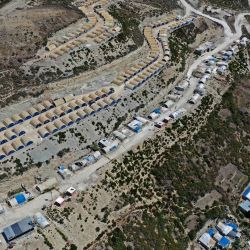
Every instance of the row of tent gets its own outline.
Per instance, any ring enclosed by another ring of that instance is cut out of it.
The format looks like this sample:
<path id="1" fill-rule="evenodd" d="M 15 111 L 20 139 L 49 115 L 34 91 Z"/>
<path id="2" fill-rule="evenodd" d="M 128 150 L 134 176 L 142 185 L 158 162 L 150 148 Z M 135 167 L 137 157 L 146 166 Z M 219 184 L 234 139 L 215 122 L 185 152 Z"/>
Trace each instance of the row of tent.
<path id="1" fill-rule="evenodd" d="M 54 53 L 59 52 L 64 50 L 72 41 L 74 39 L 87 32 L 93 28 L 97 23 L 98 22 L 96 17 L 94 13 L 90 12 L 89 12 L 84 8 L 79 7 L 81 8 L 79 8 L 87 17 L 81 20 L 78 25 L 75 25 L 74 31 L 72 31 L 65 35 L 61 36 L 61 38 L 56 40 L 52 42 L 53 41 L 48 42 L 47 48 L 51 51 L 53 50 Z"/>
<path id="2" fill-rule="evenodd" d="M 116 95 L 112 96 L 114 92 L 114 88 L 106 88 L 104 87 L 97 91 L 87 94 L 80 96 L 76 98 L 72 95 L 65 96 L 64 98 L 60 98 L 53 101 L 46 100 L 38 104 L 33 107 L 31 107 L 26 111 L 24 111 L 19 114 L 14 114 L 11 118 L 7 117 L 0 123 L 0 132 L 4 131 L 9 128 L 11 128 L 26 121 L 31 119 L 44 113 L 50 118 L 51 118 L 52 113 L 47 111 L 54 109 L 55 110 L 61 110 L 66 113 L 70 111 L 70 109 L 76 109 L 79 105 L 79 108 L 93 103 L 98 100 L 105 97 L 109 96 L 114 99 L 116 98 Z"/>
<path id="3" fill-rule="evenodd" d="M 76 31 L 66 36 L 63 36 L 62 39 L 52 42 L 51 42 L 46 46 L 48 47 L 50 51 L 46 53 L 45 52 L 45 57 L 50 57 L 51 59 L 55 59 L 60 56 L 61 56 L 66 53 L 78 46 L 84 43 L 86 43 L 86 38 L 85 34 L 90 31 L 96 26 L 97 20 L 94 14 L 92 13 L 87 15 L 87 20 L 88 22 L 83 25 L 82 28 L 77 29 Z"/>
<path id="4" fill-rule="evenodd" d="M 114 19 L 107 11 L 101 8 L 95 8 L 96 13 L 98 13 L 104 20 L 104 22 L 105 26 L 110 27 L 114 27 L 115 24 Z"/>
<path id="5" fill-rule="evenodd" d="M 149 55 L 148 57 L 143 60 L 143 61 L 132 66 L 124 72 L 121 74 L 117 76 L 118 77 L 111 82 L 114 84 L 120 86 L 122 85 L 131 79 L 139 73 L 146 69 L 148 67 L 158 59 L 158 57 L 154 57 L 153 55 Z"/>
<path id="6" fill-rule="evenodd" d="M 25 135 L 25 136 L 18 138 L 17 138 L 11 142 L 3 145 L 0 149 L 0 160 L 3 160 L 5 157 L 10 155 L 20 150 L 33 144 L 34 142 L 34 138 L 31 136 Z"/>
<path id="7" fill-rule="evenodd" d="M 133 65 L 128 69 L 111 82 L 116 85 L 120 86 L 128 82 L 129 82 L 126 86 L 129 88 L 133 89 L 132 85 L 136 86 L 139 82 L 143 81 L 149 77 L 153 72 L 150 68 L 150 66 L 156 62 L 159 57 L 160 50 L 156 39 L 153 35 L 153 31 L 151 27 L 145 27 L 144 31 L 144 35 L 150 48 L 150 54 L 143 61 Z M 130 84 L 130 80 L 135 77 L 137 77 L 138 73 L 140 75 L 138 80 L 134 80 L 134 78 Z M 144 76 L 141 75 L 142 72 L 148 68 L 148 72 L 144 72 Z"/>
<path id="8" fill-rule="evenodd" d="M 190 24 L 193 23 L 194 19 L 194 17 L 184 17 L 186 18 L 181 18 L 178 20 L 173 22 L 168 26 L 171 32 L 172 31 L 173 31 L 177 29 L 181 28 Z"/>
<path id="9" fill-rule="evenodd" d="M 146 81 L 159 73 L 166 63 L 166 59 L 165 58 L 162 60 L 158 60 L 160 51 L 157 40 L 154 36 L 153 33 L 153 29 L 150 27 L 146 27 L 144 30 L 144 34 L 151 50 L 150 58 L 148 63 L 145 68 L 145 66 L 136 71 L 134 70 L 133 69 L 137 69 L 136 66 L 132 67 L 132 72 L 127 72 L 130 73 L 134 73 L 127 77 L 125 82 L 127 87 L 130 89 L 134 89 L 138 87 L 144 83 Z M 163 45 L 162 41 L 161 42 L 164 50 L 164 44 L 166 47 L 167 45 L 168 52 L 169 50 L 168 45 L 164 43 Z M 169 54 L 170 56 L 170 51 Z"/>
<path id="10" fill-rule="evenodd" d="M 119 98 L 120 97 L 116 94 L 111 94 L 111 95 L 103 98 L 99 98 L 98 96 L 94 98 L 95 99 L 90 98 L 87 103 L 85 99 L 85 102 L 81 99 L 74 100 L 66 105 L 67 104 L 64 104 L 46 112 L 38 116 L 33 118 L 30 122 L 32 126 L 36 128 L 40 127 L 44 124 L 46 124 L 59 118 L 68 115 L 72 118 L 76 112 L 74 111 L 78 111 L 78 113 L 83 112 L 87 115 L 94 113 L 113 104 L 115 104 Z"/>
<path id="11" fill-rule="evenodd" d="M 144 70 L 156 61 L 159 57 L 160 49 L 158 45 L 157 40 L 153 34 L 153 28 L 161 26 L 166 24 L 174 19 L 179 19 L 169 26 L 171 29 L 175 28 L 179 28 L 189 24 L 193 21 L 193 17 L 184 18 L 179 20 L 180 19 L 173 17 L 175 16 L 171 16 L 166 18 L 159 21 L 151 26 L 145 27 L 144 31 L 144 35 L 150 48 L 150 55 L 140 63 L 134 65 L 122 74 L 112 81 L 113 84 L 120 86 L 122 85 Z M 135 78 L 135 81 L 129 82 L 126 86 L 131 89 L 133 89 L 138 86 L 146 80 L 156 73 L 149 72 L 149 74 L 145 73 L 144 77 L 140 80 Z M 167 42 L 163 43 L 163 39 L 161 39 L 162 44 L 164 52 L 164 63 L 160 61 L 160 69 L 165 62 L 169 60 L 170 55 L 170 51 Z M 160 35 L 160 37 L 164 31 L 166 35 L 166 30 L 165 29 Z M 148 71 L 153 71 L 149 67 Z"/>
<path id="12" fill-rule="evenodd" d="M 120 101 L 120 99 L 117 95 L 115 100 L 114 98 L 106 99 L 110 101 L 106 103 L 105 101 L 101 100 L 98 101 L 90 106 L 75 111 L 70 114 L 68 114 L 61 118 L 49 123 L 44 126 L 39 128 L 38 130 L 38 134 L 43 138 L 45 138 L 52 134 L 53 134 L 63 129 L 76 123 L 90 115 L 91 115 Z M 17 138 L 16 138 L 10 143 L 6 143 L 1 147 L 0 152 L 0 160 L 3 160 L 5 157 L 10 155 L 17 151 L 22 149 L 33 144 L 35 139 L 31 136 L 25 135 L 24 136 Z"/>
<path id="13" fill-rule="evenodd" d="M 165 65 L 167 63 L 163 60 L 161 60 L 151 65 L 146 69 L 138 74 L 137 75 L 137 76 L 133 78 L 129 81 L 126 83 L 126 87 L 133 90 L 138 87 L 140 86 L 148 80 L 159 73 Z"/>
<path id="14" fill-rule="evenodd" d="M 82 2 L 84 1 L 80 0 L 76 0 L 74 4 L 76 3 L 76 5 L 78 1 L 80 5 L 85 4 L 82 6 L 89 7 L 92 5 L 99 5 L 97 4 L 103 5 L 107 4 L 107 0 L 85 0 L 83 4 Z"/>
<path id="15" fill-rule="evenodd" d="M 115 28 L 110 28 L 100 27 L 98 28 L 94 31 L 90 32 L 87 36 L 87 37 L 92 39 L 95 41 L 93 42 L 99 43 L 103 42 L 103 41 L 108 39 L 115 35 L 117 33 L 117 29 Z"/>
<path id="16" fill-rule="evenodd" d="M 26 135 L 26 128 L 25 130 L 22 126 L 18 125 L 16 126 L 12 129 L 5 130 L 4 132 L 0 133 L 0 145 L 2 145 L 8 142 L 8 141 L 16 139 L 16 138 L 24 135 L 25 133 Z"/>
<path id="17" fill-rule="evenodd" d="M 161 43 L 162 49 L 163 47 L 164 58 L 166 61 L 170 60 L 170 50 L 167 38 L 167 30 L 168 29 L 164 28 L 162 29 L 161 29 L 158 35 L 159 37 L 159 39 Z"/>
<path id="18" fill-rule="evenodd" d="M 105 102 L 105 100 L 100 100 L 90 106 L 84 107 L 86 108 L 76 110 L 71 113 L 66 115 L 62 117 L 61 118 L 49 123 L 41 128 L 42 124 L 36 125 L 36 127 L 40 127 L 38 130 L 38 134 L 43 138 L 45 138 L 52 134 L 53 134 L 67 127 L 79 122 L 83 119 L 104 109 L 120 101 L 120 98 L 114 99 L 109 98 L 111 99 L 106 99 L 110 101 L 109 102 Z"/>
<path id="19" fill-rule="evenodd" d="M 36 116 L 40 114 L 41 113 L 45 112 L 50 109 L 54 107 L 54 103 L 48 100 L 46 100 L 41 103 L 40 103 L 35 106 L 30 108 L 26 111 L 24 111 L 19 114 L 14 114 L 10 119 L 9 117 L 5 118 L 1 123 L 0 121 L 0 132 L 12 127 L 13 127 L 18 124 L 20 124 L 30 119 L 34 116 Z"/>
<path id="20" fill-rule="evenodd" d="M 155 28 L 168 24 L 168 23 L 178 19 L 179 18 L 174 15 L 169 15 L 169 16 L 162 18 L 151 25 L 154 29 Z"/>
<path id="21" fill-rule="evenodd" d="M 152 27 L 145 27 L 144 30 L 144 35 L 147 42 L 150 48 L 151 52 L 151 53 L 155 54 L 159 54 L 160 52 L 160 51 L 157 40 L 154 36 L 153 34 L 153 30 Z"/>

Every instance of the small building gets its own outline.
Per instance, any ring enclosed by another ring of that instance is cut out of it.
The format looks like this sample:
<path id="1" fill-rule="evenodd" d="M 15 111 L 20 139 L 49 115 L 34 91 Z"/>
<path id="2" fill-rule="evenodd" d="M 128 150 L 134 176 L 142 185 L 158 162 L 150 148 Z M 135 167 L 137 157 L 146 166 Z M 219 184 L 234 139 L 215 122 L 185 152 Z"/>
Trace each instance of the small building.
<path id="1" fill-rule="evenodd" d="M 194 93 L 197 93 L 201 96 L 203 96 L 205 92 L 205 89 L 204 84 L 198 84 L 194 91 Z"/>
<path id="2" fill-rule="evenodd" d="M 227 225 L 222 222 L 220 222 L 216 225 L 216 229 L 221 233 L 224 235 L 228 235 L 233 229 L 231 226 Z"/>
<path id="3" fill-rule="evenodd" d="M 239 204 L 239 206 L 240 210 L 248 217 L 250 217 L 250 200 L 246 200 L 242 202 Z"/>
<path id="4" fill-rule="evenodd" d="M 206 42 L 204 43 L 198 47 L 195 51 L 195 54 L 200 55 L 202 55 L 207 52 L 212 51 L 215 47 L 214 43 L 210 42 Z"/>
<path id="5" fill-rule="evenodd" d="M 198 84 L 205 84 L 209 78 L 210 77 L 209 74 L 205 74 L 198 82 Z"/>
<path id="6" fill-rule="evenodd" d="M 0 123 L 0 132 L 6 130 L 6 126 L 1 122 Z"/>
<path id="7" fill-rule="evenodd" d="M 149 114 L 148 117 L 150 120 L 153 120 L 159 117 L 161 115 L 159 113 L 153 112 Z"/>
<path id="8" fill-rule="evenodd" d="M 114 131 L 113 134 L 115 137 L 121 141 L 123 141 L 128 137 L 122 133 L 118 131 Z"/>
<path id="9" fill-rule="evenodd" d="M 21 136 L 25 134 L 26 132 L 24 128 L 20 126 L 16 125 L 18 126 L 16 126 L 13 128 L 13 132 L 17 133 L 16 134 L 16 135 Z"/>
<path id="10" fill-rule="evenodd" d="M 48 130 L 46 128 L 42 127 L 43 128 L 38 129 L 38 132 L 41 137 L 44 138 L 48 137 L 50 134 Z"/>
<path id="11" fill-rule="evenodd" d="M 249 188 L 248 186 L 242 194 L 242 198 L 246 200 L 250 200 L 250 185 Z"/>
<path id="12" fill-rule="evenodd" d="M 210 250 L 208 249 L 212 249 L 216 244 L 216 242 L 208 233 L 204 233 L 198 240 L 198 241 L 204 248 Z"/>
<path id="13" fill-rule="evenodd" d="M 72 175 L 69 169 L 66 168 L 62 165 L 58 167 L 57 172 L 60 176 L 64 179 L 68 178 Z"/>
<path id="14" fill-rule="evenodd" d="M 83 161 L 78 161 L 70 165 L 69 168 L 71 171 L 75 172 L 82 169 L 86 166 L 90 164 L 89 163 L 86 159 L 81 160 Z"/>
<path id="15" fill-rule="evenodd" d="M 3 124 L 8 128 L 13 127 L 15 124 L 15 122 L 11 120 L 11 119 L 7 117 L 7 119 L 6 117 L 3 121 Z"/>
<path id="16" fill-rule="evenodd" d="M 7 243 L 11 242 L 11 241 L 16 239 L 34 230 L 35 226 L 33 222 L 31 217 L 27 217 L 9 226 L 4 228 L 2 234 Z"/>
<path id="17" fill-rule="evenodd" d="M 39 191 L 40 193 L 44 193 L 53 189 L 58 185 L 57 179 L 55 178 L 51 178 L 49 179 L 44 182 L 40 184 L 37 184 L 35 187 L 35 189 Z"/>
<path id="18" fill-rule="evenodd" d="M 72 196 L 76 194 L 76 189 L 73 187 L 71 187 L 67 189 L 66 192 L 67 195 Z"/>
<path id="19" fill-rule="evenodd" d="M 167 115 L 163 118 L 162 122 L 167 123 L 172 119 Z"/>
<path id="20" fill-rule="evenodd" d="M 199 93 L 195 93 L 189 101 L 190 104 L 196 104 L 198 100 L 199 100 L 201 96 L 200 97 Z"/>
<path id="21" fill-rule="evenodd" d="M 157 122 L 153 125 L 158 128 L 162 128 L 165 124 L 164 122 Z"/>
<path id="22" fill-rule="evenodd" d="M 49 226 L 50 224 L 44 215 L 39 212 L 34 215 L 34 220 L 37 225 L 41 228 L 43 229 Z"/>
<path id="23" fill-rule="evenodd" d="M 221 75 L 223 75 L 227 69 L 228 68 L 224 65 L 221 66 L 217 68 L 217 72 Z"/>
<path id="24" fill-rule="evenodd" d="M 149 121 L 143 117 L 139 116 L 137 116 L 134 118 L 143 124 L 143 125 L 148 123 Z"/>
<path id="25" fill-rule="evenodd" d="M 96 161 L 100 159 L 102 156 L 100 151 L 96 151 L 93 153 L 93 157 L 94 157 Z"/>
<path id="26" fill-rule="evenodd" d="M 114 151 L 118 148 L 118 142 L 116 141 L 112 141 L 114 142 L 109 142 L 111 143 L 107 146 L 102 148 L 103 152 L 106 153 L 110 153 Z"/>
<path id="27" fill-rule="evenodd" d="M 101 139 L 98 143 L 98 145 L 102 148 L 107 146 L 111 143 L 110 142 L 108 139 L 104 138 L 105 139 Z"/>
<path id="28" fill-rule="evenodd" d="M 176 94 L 170 94 L 169 93 L 168 98 L 174 102 L 179 100 L 181 97 L 180 95 Z"/>
<path id="29" fill-rule="evenodd" d="M 175 88 L 176 90 L 180 91 L 184 91 L 189 85 L 189 81 L 186 80 L 178 84 Z"/>
<path id="30" fill-rule="evenodd" d="M 141 122 L 137 120 L 134 120 L 127 125 L 129 129 L 131 129 L 133 132 L 138 133 L 142 131 L 142 122 Z"/>
<path id="31" fill-rule="evenodd" d="M 88 155 L 84 157 L 82 161 L 82 162 L 84 165 L 86 161 L 86 165 L 89 165 L 95 163 L 96 161 L 95 157 L 92 155 Z"/>
<path id="32" fill-rule="evenodd" d="M 207 69 L 206 67 L 205 73 L 207 74 L 211 74 L 213 72 L 213 68 L 212 67 L 208 67 Z"/>
<path id="33" fill-rule="evenodd" d="M 59 206 L 59 207 L 63 205 L 65 201 L 63 197 L 59 196 L 55 201 L 55 205 Z"/>
<path id="34" fill-rule="evenodd" d="M 182 115 L 186 113 L 186 109 L 182 108 L 170 114 L 170 117 L 174 119 L 179 119 Z"/>
<path id="35" fill-rule="evenodd" d="M 173 100 L 169 100 L 162 105 L 167 108 L 171 108 L 174 104 L 174 101 Z"/>
<path id="36" fill-rule="evenodd" d="M 15 150 L 12 145 L 6 144 L 8 145 L 4 145 L 2 148 L 3 153 L 7 156 L 11 155 L 11 154 L 15 153 Z"/>

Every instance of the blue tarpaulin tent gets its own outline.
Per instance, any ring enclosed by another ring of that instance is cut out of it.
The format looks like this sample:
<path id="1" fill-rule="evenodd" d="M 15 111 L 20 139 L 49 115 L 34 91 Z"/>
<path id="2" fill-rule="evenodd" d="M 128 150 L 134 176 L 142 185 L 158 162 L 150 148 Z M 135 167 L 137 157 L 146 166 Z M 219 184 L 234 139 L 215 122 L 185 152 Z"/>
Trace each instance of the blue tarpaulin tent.
<path id="1" fill-rule="evenodd" d="M 15 197 L 16 200 L 18 204 L 22 204 L 26 202 L 27 201 L 25 196 L 23 195 L 25 194 L 17 194 Z"/>
<path id="2" fill-rule="evenodd" d="M 229 222 L 225 223 L 225 224 L 233 228 L 233 230 L 237 232 L 238 230 L 238 225 L 235 224 L 231 222 Z"/>
<path id="3" fill-rule="evenodd" d="M 161 114 L 161 109 L 159 108 L 157 108 L 152 111 L 157 114 Z"/>
<path id="4" fill-rule="evenodd" d="M 215 232 L 216 231 L 212 228 L 211 227 L 208 231 L 208 233 L 212 238 L 214 236 Z"/>
<path id="5" fill-rule="evenodd" d="M 224 237 L 222 237 L 220 241 L 219 240 L 218 245 L 223 249 L 224 249 L 228 248 L 230 244 L 230 240 L 228 238 Z"/>

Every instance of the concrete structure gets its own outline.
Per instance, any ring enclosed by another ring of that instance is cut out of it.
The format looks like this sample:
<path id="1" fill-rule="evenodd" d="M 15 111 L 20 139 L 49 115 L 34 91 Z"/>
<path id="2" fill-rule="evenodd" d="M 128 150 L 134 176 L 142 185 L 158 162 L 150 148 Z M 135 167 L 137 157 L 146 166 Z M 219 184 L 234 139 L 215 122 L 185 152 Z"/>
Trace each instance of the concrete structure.
<path id="1" fill-rule="evenodd" d="M 100 151 L 96 151 L 93 153 L 93 157 L 94 157 L 96 161 L 100 159 L 102 156 Z"/>
<path id="2" fill-rule="evenodd" d="M 44 182 L 40 184 L 37 184 L 35 187 L 35 189 L 39 191 L 40 193 L 44 193 L 49 191 L 55 188 L 58 184 L 57 179 L 55 178 L 51 178 L 49 179 Z"/>
<path id="3" fill-rule="evenodd" d="M 62 165 L 58 167 L 57 173 L 64 179 L 69 178 L 72 174 L 69 169 L 66 168 Z"/>
<path id="4" fill-rule="evenodd" d="M 65 201 L 64 198 L 63 199 L 60 195 L 55 201 L 55 205 L 59 206 L 59 207 L 63 205 Z"/>
<path id="5" fill-rule="evenodd" d="M 176 90 L 180 91 L 184 91 L 189 85 L 189 81 L 186 80 L 178 84 L 175 88 Z"/>
<path id="6" fill-rule="evenodd" d="M 100 140 L 98 144 L 101 148 L 104 153 L 108 153 L 112 152 L 118 148 L 119 143 L 116 139 L 116 141 L 111 141 L 107 139 L 103 139 L 101 140 Z"/>
<path id="7" fill-rule="evenodd" d="M 205 94 L 205 88 L 204 84 L 198 84 L 194 91 L 194 93 L 198 93 L 201 97 L 202 96 Z"/>
<path id="8" fill-rule="evenodd" d="M 153 112 L 149 114 L 148 117 L 150 120 L 154 120 L 160 116 L 160 114 L 155 112 Z"/>
<path id="9" fill-rule="evenodd" d="M 186 109 L 182 108 L 170 114 L 170 117 L 173 119 L 178 119 L 186 113 Z"/>
<path id="10" fill-rule="evenodd" d="M 242 198 L 246 200 L 250 200 L 250 186 L 248 186 L 244 191 L 242 194 Z"/>
<path id="11" fill-rule="evenodd" d="M 39 212 L 34 215 L 34 220 L 37 225 L 41 228 L 43 229 L 49 226 L 50 224 L 44 215 L 43 215 Z"/>
<path id="12" fill-rule="evenodd" d="M 198 240 L 199 243 L 206 249 L 211 249 L 216 245 L 216 241 L 207 233 L 204 233 Z"/>
<path id="13" fill-rule="evenodd" d="M 162 105 L 167 108 L 171 108 L 173 106 L 174 102 L 173 100 L 169 100 Z"/>
<path id="14" fill-rule="evenodd" d="M 128 137 L 122 133 L 118 131 L 114 131 L 113 134 L 115 137 L 121 141 L 123 141 Z"/>
<path id="15" fill-rule="evenodd" d="M 217 230 L 224 235 L 228 235 L 233 229 L 231 226 L 227 225 L 222 222 L 219 222 L 216 227 Z"/>
<path id="16" fill-rule="evenodd" d="M 196 104 L 197 102 L 200 98 L 201 97 L 199 93 L 195 93 L 189 101 L 190 104 Z"/>
<path id="17" fill-rule="evenodd" d="M 248 200 L 244 200 L 246 201 L 241 202 L 239 205 L 240 210 L 248 217 L 250 217 L 250 201 Z"/>
<path id="18" fill-rule="evenodd" d="M 11 241 L 16 239 L 34 230 L 35 226 L 33 222 L 31 217 L 27 217 L 9 226 L 4 228 L 2 233 L 7 243 L 11 242 Z"/>

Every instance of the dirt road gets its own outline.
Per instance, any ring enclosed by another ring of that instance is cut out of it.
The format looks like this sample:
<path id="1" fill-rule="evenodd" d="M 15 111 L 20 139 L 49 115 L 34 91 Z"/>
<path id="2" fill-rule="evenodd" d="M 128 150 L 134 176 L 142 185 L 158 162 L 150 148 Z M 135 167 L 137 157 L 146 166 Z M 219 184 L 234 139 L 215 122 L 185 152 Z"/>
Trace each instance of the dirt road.
<path id="1" fill-rule="evenodd" d="M 180 0 L 180 1 L 186 9 L 186 12 L 190 13 L 191 12 L 209 19 L 219 24 L 223 27 L 224 31 L 224 38 L 222 43 L 213 50 L 210 52 L 205 54 L 197 59 L 190 67 L 187 73 L 187 77 L 190 78 L 194 70 L 207 58 L 223 50 L 229 46 L 232 42 L 237 40 L 242 36 L 242 32 L 241 28 L 244 23 L 244 18 L 245 16 L 250 14 L 250 13 L 242 13 L 237 16 L 235 20 L 234 26 L 235 26 L 236 33 L 233 33 L 232 31 L 225 20 L 221 20 L 210 16 L 201 12 L 200 11 L 195 9 L 188 3 L 184 0 Z"/>

